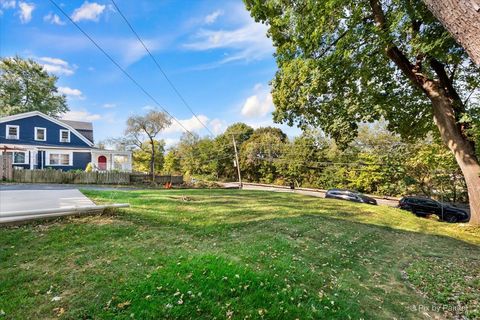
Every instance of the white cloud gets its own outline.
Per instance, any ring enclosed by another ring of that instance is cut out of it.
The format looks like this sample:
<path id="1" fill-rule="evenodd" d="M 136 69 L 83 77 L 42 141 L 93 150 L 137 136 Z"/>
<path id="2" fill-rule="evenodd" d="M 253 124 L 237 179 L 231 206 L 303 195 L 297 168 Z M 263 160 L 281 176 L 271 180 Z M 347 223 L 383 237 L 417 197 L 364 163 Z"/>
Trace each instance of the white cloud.
<path id="1" fill-rule="evenodd" d="M 94 121 L 101 120 L 102 116 L 98 114 L 93 114 L 85 110 L 78 110 L 74 111 L 73 110 L 66 112 L 63 116 L 64 121 L 65 120 L 84 121 Z"/>
<path id="2" fill-rule="evenodd" d="M 157 109 L 153 106 L 149 105 L 144 105 L 146 106 L 142 107 L 142 110 L 149 111 Z"/>
<path id="3" fill-rule="evenodd" d="M 227 125 L 226 121 L 217 118 L 212 120 L 211 120 L 208 125 L 212 130 L 214 134 L 219 134 L 223 132 L 226 129 Z"/>
<path id="4" fill-rule="evenodd" d="M 140 60 L 148 54 L 142 45 L 135 37 L 126 38 L 106 37 L 100 40 L 107 51 L 112 51 L 115 56 L 120 62 L 123 66 L 127 66 L 132 64 Z M 159 39 L 142 39 L 149 51 L 153 53 L 157 51 L 163 47 L 163 42 Z"/>
<path id="5" fill-rule="evenodd" d="M 81 91 L 79 89 L 75 89 L 68 87 L 58 87 L 58 92 L 67 96 L 73 97 L 77 98 L 82 99 L 84 98 Z"/>
<path id="6" fill-rule="evenodd" d="M 129 65 L 138 61 L 148 54 L 142 44 L 135 38 L 129 39 L 117 39 L 115 46 L 122 48 L 121 52 L 122 56 L 122 59 L 125 64 Z M 159 43 L 153 40 L 143 39 L 143 41 L 151 53 L 155 51 L 159 48 Z"/>
<path id="7" fill-rule="evenodd" d="M 115 59 L 117 59 L 122 66 L 126 67 L 138 61 L 143 58 L 148 54 L 135 37 L 127 37 L 107 35 L 97 37 L 96 39 L 103 47 L 106 51 L 110 52 Z M 69 35 L 49 32 L 35 32 L 32 40 L 35 46 L 50 47 L 54 47 L 56 50 L 65 54 L 70 53 L 76 53 L 88 54 L 92 51 L 92 46 L 88 39 L 83 35 L 73 34 Z M 154 38 L 144 38 L 143 40 L 153 54 L 164 48 L 168 48 L 167 44 L 171 41 L 168 37 L 159 36 Z M 95 71 L 96 65 L 88 65 L 84 67 L 89 71 Z"/>
<path id="8" fill-rule="evenodd" d="M 27 23 L 31 21 L 32 17 L 32 12 L 34 11 L 35 7 L 34 3 L 19 2 L 19 14 L 21 23 Z"/>
<path id="9" fill-rule="evenodd" d="M 95 2 L 89 3 L 91 2 L 85 1 L 80 7 L 74 10 L 71 17 L 74 22 L 78 22 L 83 20 L 98 21 L 100 16 L 104 11 L 106 7 L 105 5 L 101 5 Z"/>
<path id="10" fill-rule="evenodd" d="M 46 15 L 43 18 L 44 21 L 52 24 L 59 25 L 65 25 L 65 22 L 61 20 L 61 18 L 56 14 L 50 13 Z"/>
<path id="11" fill-rule="evenodd" d="M 52 64 L 64 66 L 68 66 L 68 62 L 67 62 L 64 60 L 58 58 L 46 57 L 42 57 L 38 59 L 40 60 L 47 63 Z"/>
<path id="12" fill-rule="evenodd" d="M 266 115 L 274 109 L 271 93 L 260 84 L 256 84 L 254 88 L 255 94 L 248 97 L 244 103 L 240 113 L 247 118 L 262 117 Z"/>
<path id="13" fill-rule="evenodd" d="M 207 24 L 211 24 L 215 23 L 218 18 L 224 14 L 223 10 L 217 10 L 207 15 L 204 19 L 204 23 Z"/>
<path id="14" fill-rule="evenodd" d="M 116 106 L 116 104 L 112 103 L 107 103 L 103 105 L 103 108 L 110 109 L 115 108 Z"/>
<path id="15" fill-rule="evenodd" d="M 73 75 L 75 70 L 75 66 L 70 66 L 68 62 L 61 59 L 48 57 L 39 57 L 41 58 L 37 58 L 37 59 L 47 72 L 53 73 L 57 75 Z"/>
<path id="16" fill-rule="evenodd" d="M 165 148 L 168 149 L 176 145 L 180 140 L 179 138 L 163 138 L 161 139 L 165 141 Z"/>
<path id="17" fill-rule="evenodd" d="M 174 120 L 172 121 L 172 125 L 166 129 L 165 128 L 165 133 L 172 133 L 185 132 L 185 130 L 181 127 L 183 126 L 185 128 L 190 131 L 198 131 L 204 128 L 202 124 L 207 124 L 209 120 L 207 116 L 203 115 L 198 115 L 198 120 L 196 117 L 192 116 L 192 117 L 188 119 L 178 120 L 178 122 Z M 180 122 L 182 126 L 180 126 L 179 122 Z M 201 120 L 202 123 L 200 123 Z"/>
<path id="18" fill-rule="evenodd" d="M 226 57 L 215 64 L 214 66 L 236 61 L 244 61 L 259 60 L 272 55 L 274 50 L 271 40 L 266 36 L 268 27 L 262 23 L 257 23 L 250 17 L 243 17 L 245 9 L 240 9 L 244 11 L 238 11 L 238 15 L 241 16 L 242 23 L 239 27 L 229 30 L 217 29 L 219 30 L 207 29 L 201 29 L 195 34 L 190 42 L 184 45 L 184 48 L 196 51 L 204 51 L 220 49 L 227 50 Z"/>
<path id="19" fill-rule="evenodd" d="M 16 1 L 14 0 L 0 0 L 0 7 L 3 9 L 14 9 L 16 6 Z"/>

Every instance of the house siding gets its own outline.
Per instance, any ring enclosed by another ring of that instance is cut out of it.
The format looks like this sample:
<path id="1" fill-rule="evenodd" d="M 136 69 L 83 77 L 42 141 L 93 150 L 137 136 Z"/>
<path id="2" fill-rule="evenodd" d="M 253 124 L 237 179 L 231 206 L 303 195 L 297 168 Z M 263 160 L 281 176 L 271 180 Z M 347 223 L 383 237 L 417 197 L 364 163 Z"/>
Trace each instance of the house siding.
<path id="1" fill-rule="evenodd" d="M 0 123 L 0 143 L 11 144 L 33 145 L 40 146 L 45 145 L 63 147 L 90 148 L 88 144 L 72 132 L 70 134 L 70 142 L 66 142 L 64 143 L 60 142 L 60 129 L 68 129 L 65 127 L 61 126 L 42 117 L 38 116 L 31 116 L 31 117 Z M 12 139 L 6 139 L 6 125 L 16 125 L 20 127 L 19 138 L 18 140 Z M 47 141 L 35 141 L 35 127 L 47 128 L 46 129 Z"/>
<path id="2" fill-rule="evenodd" d="M 93 147 L 93 135 L 92 124 L 88 122 L 84 122 L 72 121 L 64 123 L 60 120 L 47 116 L 37 111 L 33 111 L 22 114 L 0 118 L 0 154 L 5 154 L 12 156 L 12 152 L 26 152 L 27 160 L 27 164 L 13 164 L 13 166 L 28 169 L 53 169 L 66 171 L 73 170 L 85 170 L 87 166 L 92 160 L 92 152 L 95 151 L 98 157 L 98 150 Z M 69 161 L 71 165 L 47 165 L 52 154 L 71 154 Z M 6 128 L 10 125 L 19 127 L 19 135 L 18 139 L 6 139 Z M 35 128 L 42 128 L 46 129 L 46 137 L 45 141 L 35 141 Z M 70 130 L 70 142 L 60 142 L 60 130 Z M 131 153 L 119 152 L 120 155 L 128 156 L 128 162 L 121 166 L 127 171 L 131 171 Z M 105 156 L 112 156 L 119 153 L 112 150 L 105 150 Z M 107 170 L 113 170 L 113 164 L 109 163 Z"/>
<path id="3" fill-rule="evenodd" d="M 38 153 L 38 164 L 37 168 L 42 168 L 46 169 L 47 168 L 61 170 L 65 171 L 74 170 L 85 170 L 88 163 L 91 162 L 91 152 L 73 152 L 73 161 L 72 166 L 51 166 L 42 162 L 46 161 L 46 151 L 42 151 Z M 55 150 L 49 150 L 50 153 L 55 153 Z M 43 163 L 43 168 L 42 166 Z"/>

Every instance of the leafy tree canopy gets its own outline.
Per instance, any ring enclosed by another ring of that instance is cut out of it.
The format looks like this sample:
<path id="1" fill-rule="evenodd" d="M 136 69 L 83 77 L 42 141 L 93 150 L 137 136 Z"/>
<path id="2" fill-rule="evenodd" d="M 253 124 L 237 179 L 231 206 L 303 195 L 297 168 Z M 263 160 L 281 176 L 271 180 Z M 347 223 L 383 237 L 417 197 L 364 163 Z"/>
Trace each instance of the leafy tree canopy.
<path id="1" fill-rule="evenodd" d="M 69 110 L 67 106 L 65 95 L 59 94 L 56 85 L 58 79 L 56 76 L 48 74 L 41 65 L 30 59 L 25 60 L 17 56 L 13 58 L 3 58 L 0 62 L 0 116 L 4 116 L 33 111 L 39 111 L 48 115 L 56 117 Z"/>
<path id="2" fill-rule="evenodd" d="M 356 136 L 359 123 L 372 122 L 386 118 L 390 130 L 408 138 L 425 136 L 434 127 L 431 103 L 419 87 L 411 85 L 409 80 L 384 52 L 394 44 L 398 50 L 392 50 L 393 54 L 401 52 L 410 59 L 416 59 L 424 77 L 434 76 L 440 69 L 440 62 L 461 98 L 466 103 L 464 120 L 473 123 L 475 106 L 471 94 L 480 84 L 479 71 L 459 46 L 420 0 L 397 0 L 385 1 L 381 4 L 388 28 L 379 28 L 372 14 L 372 5 L 380 3 L 376 1 L 326 0 L 302 0 L 293 2 L 289 0 L 244 0 L 253 17 L 268 24 L 269 34 L 276 48 L 276 58 L 279 69 L 272 83 L 275 107 L 274 120 L 292 125 L 297 122 L 302 128 L 310 125 L 321 128 L 344 146 Z"/>
<path id="3" fill-rule="evenodd" d="M 152 147 L 150 141 L 144 141 L 141 146 L 133 151 L 133 167 L 134 171 L 143 172 L 149 172 L 151 167 L 151 161 Z M 164 166 L 164 162 L 165 142 L 162 140 L 154 140 L 155 157 L 154 164 L 154 173 L 161 173 Z"/>

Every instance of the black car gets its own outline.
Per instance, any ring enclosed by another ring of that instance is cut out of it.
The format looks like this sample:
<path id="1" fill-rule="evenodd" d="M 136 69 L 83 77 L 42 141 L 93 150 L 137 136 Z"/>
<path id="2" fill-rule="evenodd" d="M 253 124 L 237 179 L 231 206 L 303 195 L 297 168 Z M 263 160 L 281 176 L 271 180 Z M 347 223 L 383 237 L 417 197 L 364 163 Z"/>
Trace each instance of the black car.
<path id="1" fill-rule="evenodd" d="M 360 203 L 364 203 L 368 204 L 377 205 L 377 201 L 376 200 L 372 198 L 355 191 L 340 189 L 331 189 L 326 192 L 325 198 L 329 198 L 343 200 L 351 201 Z"/>
<path id="2" fill-rule="evenodd" d="M 410 211 L 418 216 L 426 216 L 431 214 L 435 214 L 442 220 L 448 222 L 464 222 L 469 220 L 469 215 L 467 211 L 463 209 L 459 208 L 427 198 L 408 196 L 410 197 L 403 197 L 399 202 L 399 208 Z"/>

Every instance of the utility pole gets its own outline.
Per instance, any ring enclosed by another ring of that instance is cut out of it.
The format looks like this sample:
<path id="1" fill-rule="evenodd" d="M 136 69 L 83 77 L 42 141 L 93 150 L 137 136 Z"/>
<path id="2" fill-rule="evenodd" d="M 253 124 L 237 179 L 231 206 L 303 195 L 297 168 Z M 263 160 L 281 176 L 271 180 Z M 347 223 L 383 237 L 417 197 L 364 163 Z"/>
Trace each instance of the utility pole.
<path id="1" fill-rule="evenodd" d="M 241 176 L 241 172 L 239 162 L 238 154 L 237 150 L 236 141 L 234 136 L 232 133 L 232 137 L 235 154 L 235 162 L 237 169 L 238 174 L 239 184 L 240 189 L 243 189 L 243 186 Z"/>

